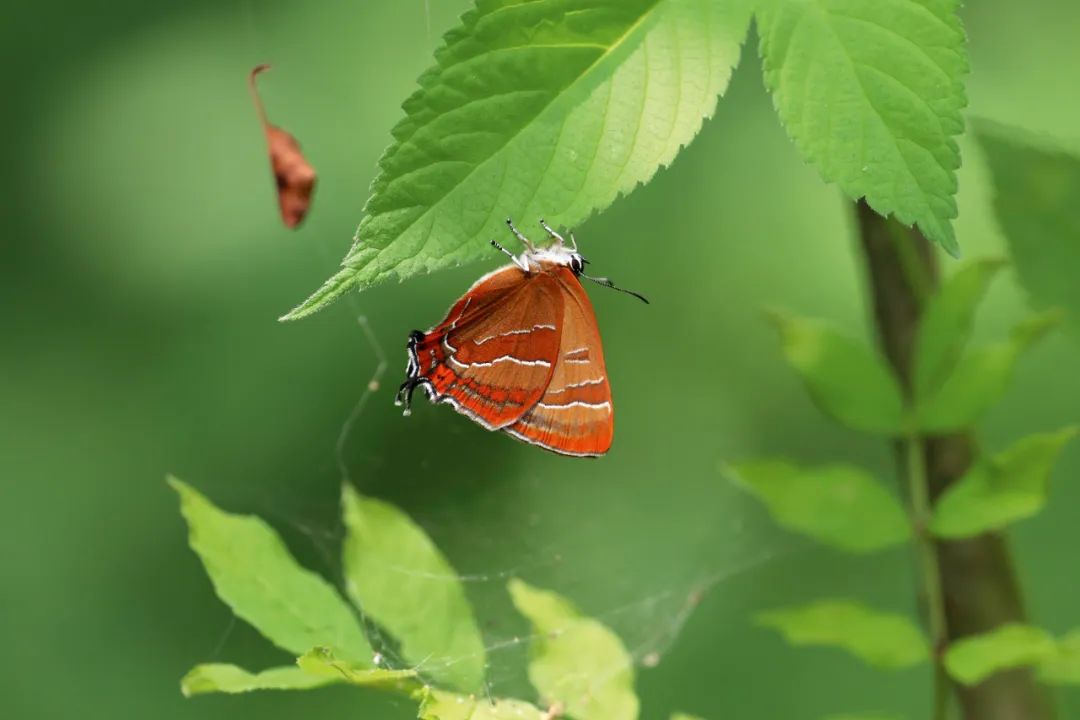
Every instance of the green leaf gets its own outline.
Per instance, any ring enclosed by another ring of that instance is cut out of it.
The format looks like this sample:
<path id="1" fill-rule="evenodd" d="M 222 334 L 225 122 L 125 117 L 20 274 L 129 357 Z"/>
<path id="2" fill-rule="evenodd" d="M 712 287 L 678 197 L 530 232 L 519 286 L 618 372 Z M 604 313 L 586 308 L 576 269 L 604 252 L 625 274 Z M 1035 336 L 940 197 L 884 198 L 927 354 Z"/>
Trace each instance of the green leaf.
<path id="1" fill-rule="evenodd" d="M 296 656 L 315 646 L 333 647 L 340 657 L 369 664 L 372 652 L 350 607 L 324 579 L 298 565 L 274 530 L 259 518 L 229 514 L 217 508 L 198 492 L 176 478 L 169 478 L 168 482 L 180 496 L 182 512 L 190 528 L 189 544 L 202 561 L 218 595 L 238 617 L 249 623 L 270 641 Z"/>
<path id="2" fill-rule="evenodd" d="M 910 527 L 906 513 L 892 494 L 866 472 L 856 467 L 837 465 L 814 468 L 800 468 L 784 461 L 764 460 L 739 464 L 730 469 L 734 480 L 765 503 L 775 520 L 784 527 L 807 535 L 823 543 L 849 552 L 868 553 L 902 543 L 910 537 Z"/>
<path id="3" fill-rule="evenodd" d="M 1045 630 L 1016 623 L 1001 626 L 990 632 L 965 638 L 951 644 L 944 656 L 945 667 L 951 677 L 959 683 L 970 686 L 977 684 L 999 671 L 1032 665 L 1052 656 L 1055 649 L 1055 641 Z"/>
<path id="4" fill-rule="evenodd" d="M 928 433 L 943 433 L 969 428 L 981 419 L 984 414 L 999 401 L 1007 388 L 1016 363 L 1020 356 L 1060 322 L 1063 316 L 1059 311 L 1049 310 L 1032 316 L 1016 326 L 1008 340 L 970 351 L 957 364 L 953 372 L 935 393 L 923 399 L 917 410 L 919 428 Z"/>
<path id="5" fill-rule="evenodd" d="M 670 715 L 670 720 L 704 720 L 698 716 L 688 714 L 684 713 L 677 712 Z"/>
<path id="6" fill-rule="evenodd" d="M 914 364 L 914 385 L 916 398 L 925 398 L 940 387 L 953 371 L 971 334 L 976 310 L 997 272 L 1006 264 L 1004 260 L 988 258 L 970 262 L 945 281 L 939 291 L 928 300 L 918 326 Z"/>
<path id="7" fill-rule="evenodd" d="M 477 260 L 497 260 L 488 240 L 506 236 L 505 218 L 511 215 L 529 227 L 542 216 L 555 225 L 575 225 L 649 179 L 694 137 L 726 87 L 748 27 L 752 0 L 620 0 L 536 1 L 478 0 L 436 54 L 436 64 L 419 78 L 420 89 L 403 104 L 407 116 L 393 129 L 394 142 L 384 155 L 353 246 L 342 262 L 343 268 L 285 319 L 297 319 L 320 309 L 351 288 L 364 288 L 390 278 L 400 279 Z"/>
<path id="8" fill-rule="evenodd" d="M 757 624 L 778 630 L 790 644 L 797 646 L 829 646 L 841 648 L 867 663 L 881 668 L 892 669 L 904 668 L 924 662 L 928 656 L 928 643 L 917 626 L 905 616 L 875 611 L 857 602 L 844 599 L 820 601 L 801 607 L 774 610 L 760 613 L 755 618 Z"/>
<path id="9" fill-rule="evenodd" d="M 419 720 L 546 720 L 551 716 L 529 703 L 514 699 L 489 699 L 485 697 L 466 696 L 433 689 L 428 689 L 420 694 Z"/>
<path id="10" fill-rule="evenodd" d="M 955 255 L 958 250 L 950 220 L 957 216 L 955 197 L 960 156 L 954 137 L 963 131 L 962 108 L 967 104 L 962 79 L 968 68 L 964 33 L 956 13 L 959 0 L 763 0 L 757 14 L 766 81 L 782 121 L 803 157 L 816 166 L 826 180 L 837 183 L 853 200 L 863 197 L 879 214 L 894 215 L 907 226 L 916 223 L 925 235 Z"/>
<path id="11" fill-rule="evenodd" d="M 466 691 L 478 691 L 483 683 L 485 660 L 484 644 L 458 575 L 423 530 L 401 511 L 388 503 L 362 496 L 346 484 L 343 488 L 343 520 L 347 532 L 343 547 L 343 562 L 347 592 L 364 614 L 384 628 L 400 642 L 400 652 L 408 661 L 419 665 L 424 673 L 454 688 Z"/>
<path id="12" fill-rule="evenodd" d="M 902 434 L 904 430 L 903 400 L 897 381 L 882 359 L 864 343 L 844 334 L 825 322 L 801 318 L 774 310 L 770 315 L 780 331 L 783 350 L 788 362 L 800 375 L 817 405 L 831 417 L 847 427 L 864 432 L 889 436 Z"/>
<path id="13" fill-rule="evenodd" d="M 344 682 L 360 686 L 381 688 L 410 693 L 422 686 L 415 679 L 417 671 L 409 669 L 391 669 L 362 667 L 337 659 L 331 649 L 323 647 L 312 649 L 297 659 L 297 666 L 310 676 L 320 678 L 328 682 L 333 681 Z"/>
<path id="14" fill-rule="evenodd" d="M 1058 641 L 1052 653 L 1038 665 L 1038 677 L 1042 682 L 1053 685 L 1080 685 L 1080 629 L 1073 629 Z"/>
<path id="15" fill-rule="evenodd" d="M 1015 130 L 978 120 L 973 127 L 988 160 L 995 188 L 994 209 L 1009 246 L 1011 256 L 1020 282 L 1036 305 L 1062 307 L 1068 311 L 1074 328 L 1080 328 L 1080 285 L 1076 277 L 1076 269 L 1080 267 L 1080 217 L 1075 210 L 1080 204 L 1080 158 L 1048 146 L 1044 139 L 1027 136 Z"/>
<path id="16" fill-rule="evenodd" d="M 989 461 L 978 463 L 944 493 L 936 504 L 930 528 L 936 536 L 947 538 L 964 538 L 999 529 L 1009 524 L 1036 514 L 1045 504 L 1052 467 L 1064 446 L 1077 435 L 1077 427 L 1068 427 L 1057 432 L 1033 435 L 1021 440 Z"/>
<path id="17" fill-rule="evenodd" d="M 639 703 L 634 690 L 633 660 L 618 637 L 599 621 L 582 616 L 568 601 L 554 593 L 536 589 L 515 578 L 507 586 L 517 610 L 532 622 L 535 632 L 530 647 L 529 678 L 546 705 L 560 705 L 568 716 L 593 720 L 632 720 L 638 717 Z"/>
<path id="18" fill-rule="evenodd" d="M 882 714 L 874 713 L 866 714 L 861 713 L 857 714 L 831 715 L 824 720 L 899 720 L 899 716 L 888 714 Z"/>
<path id="19" fill-rule="evenodd" d="M 297 667 L 283 667 L 273 668 L 257 673 L 251 673 L 235 665 L 214 663 L 197 665 L 185 675 L 181 682 L 181 691 L 185 697 L 208 693 L 243 693 L 258 690 L 304 690 L 319 687 L 337 681 L 333 678 L 314 676 Z"/>

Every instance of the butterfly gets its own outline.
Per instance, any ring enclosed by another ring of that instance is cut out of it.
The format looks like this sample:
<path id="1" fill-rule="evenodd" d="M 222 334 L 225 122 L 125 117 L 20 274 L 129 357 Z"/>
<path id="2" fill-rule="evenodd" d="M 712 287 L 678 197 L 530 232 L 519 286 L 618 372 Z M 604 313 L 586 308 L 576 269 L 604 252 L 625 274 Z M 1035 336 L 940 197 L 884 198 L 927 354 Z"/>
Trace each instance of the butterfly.
<path id="1" fill-rule="evenodd" d="M 491 244 L 513 261 L 483 276 L 453 305 L 445 318 L 428 332 L 412 331 L 408 341 L 407 380 L 400 386 L 395 402 L 410 413 L 413 391 L 420 386 L 432 403 L 446 403 L 487 429 L 501 431 L 523 441 L 562 455 L 596 457 L 607 453 L 613 439 L 613 406 L 600 335 L 592 305 L 581 283 L 582 277 L 647 301 L 642 295 L 615 287 L 609 279 L 586 276 L 583 271 L 588 261 L 578 252 L 575 237 L 570 233 L 570 245 L 541 219 L 540 223 L 553 242 L 546 248 L 538 248 L 507 220 L 507 226 L 526 249 L 516 256 L 492 239 Z"/>

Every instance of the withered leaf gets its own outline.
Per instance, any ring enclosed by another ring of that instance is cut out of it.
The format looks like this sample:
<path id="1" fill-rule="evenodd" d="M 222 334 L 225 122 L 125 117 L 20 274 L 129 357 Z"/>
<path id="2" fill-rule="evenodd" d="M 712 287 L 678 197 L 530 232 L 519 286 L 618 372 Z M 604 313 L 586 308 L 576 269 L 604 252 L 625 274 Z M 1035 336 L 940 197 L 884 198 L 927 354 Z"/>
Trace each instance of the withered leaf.
<path id="1" fill-rule="evenodd" d="M 272 170 L 275 178 L 282 221 L 289 228 L 294 228 L 302 222 L 309 208 L 317 176 L 314 170 L 304 157 L 297 141 L 292 135 L 269 122 L 256 85 L 256 75 L 272 67 L 266 63 L 254 67 L 249 76 L 249 85 L 267 141 Z"/>

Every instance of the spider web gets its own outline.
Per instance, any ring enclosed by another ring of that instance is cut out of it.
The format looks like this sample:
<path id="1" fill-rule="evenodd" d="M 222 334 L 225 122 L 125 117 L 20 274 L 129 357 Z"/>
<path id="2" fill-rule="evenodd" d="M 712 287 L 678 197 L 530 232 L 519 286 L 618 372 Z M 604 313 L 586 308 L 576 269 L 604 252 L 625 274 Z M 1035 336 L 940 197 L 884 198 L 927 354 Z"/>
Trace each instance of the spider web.
<path id="1" fill-rule="evenodd" d="M 463 584 L 484 637 L 487 665 L 484 692 L 489 698 L 512 697 L 536 701 L 536 693 L 526 680 L 527 648 L 533 637 L 528 622 L 513 609 L 505 588 L 514 577 L 563 595 L 586 615 L 603 623 L 619 636 L 638 671 L 660 665 L 704 600 L 719 590 L 742 583 L 752 571 L 793 551 L 789 547 L 760 547 L 758 538 L 741 524 L 690 528 L 693 540 L 678 557 L 647 563 L 656 572 L 642 572 L 642 549 L 653 543 L 644 527 L 642 536 L 629 544 L 615 535 L 605 538 L 605 516 L 618 515 L 623 498 L 611 498 L 602 504 L 608 512 L 583 512 L 594 523 L 590 534 L 568 537 L 557 529 L 564 522 L 581 522 L 582 508 L 554 517 L 528 508 L 525 499 L 510 497 L 512 507 L 508 507 L 505 493 L 475 502 L 473 507 L 412 502 L 411 493 L 429 490 L 421 482 L 388 497 L 417 521 L 449 558 L 458 574 L 446 578 Z M 358 397 L 340 427 L 333 449 L 333 472 L 362 493 L 382 497 L 383 487 L 371 487 L 372 456 L 352 451 L 357 440 L 373 430 L 367 425 L 374 402 L 391 403 L 394 387 L 384 387 L 391 361 L 356 296 L 349 297 L 356 325 L 375 369 L 358 384 Z M 321 560 L 319 570 L 340 588 L 344 587 L 339 554 L 345 531 L 340 521 L 325 525 L 300 521 L 288 512 L 270 513 L 308 538 Z M 375 653 L 374 661 L 382 667 L 413 669 L 427 678 L 437 669 L 433 660 L 411 661 L 400 654 L 395 641 L 359 611 Z M 445 423 L 467 423 L 447 408 L 429 408 L 433 420 Z M 437 466 L 437 458 L 426 457 L 423 443 L 413 446 L 412 461 L 423 466 Z M 477 484 L 503 485 L 517 471 L 511 467 L 497 477 L 480 478 Z M 506 441 L 513 451 L 539 454 L 537 449 Z M 393 462 L 380 464 L 379 476 L 394 475 Z M 524 469 L 523 486 L 543 484 Z M 461 657 L 437 661 L 446 665 L 471 659 Z M 418 574 L 408 567 L 390 567 L 406 575 Z M 624 668 L 620 665 L 609 668 L 611 678 Z M 572 459 L 565 462 L 586 463 L 597 461 Z"/>

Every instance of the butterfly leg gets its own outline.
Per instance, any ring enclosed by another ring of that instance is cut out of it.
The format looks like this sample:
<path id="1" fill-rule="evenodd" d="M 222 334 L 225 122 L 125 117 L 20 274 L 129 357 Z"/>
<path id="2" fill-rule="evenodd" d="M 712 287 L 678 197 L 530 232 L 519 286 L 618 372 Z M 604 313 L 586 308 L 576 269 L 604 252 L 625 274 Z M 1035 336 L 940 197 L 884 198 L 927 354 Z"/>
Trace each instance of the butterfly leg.
<path id="1" fill-rule="evenodd" d="M 540 222 L 541 226 L 552 239 L 556 240 L 560 247 L 566 244 L 563 237 L 556 232 L 553 228 L 546 224 L 545 220 L 541 217 Z M 574 248 L 576 251 L 576 242 Z"/>
<path id="2" fill-rule="evenodd" d="M 521 243 L 531 252 L 535 252 L 536 250 L 531 241 L 520 232 L 513 224 L 511 219 L 507 218 L 506 223 L 510 230 Z"/>
<path id="3" fill-rule="evenodd" d="M 525 272 L 529 272 L 528 263 L 523 258 L 519 258 L 496 241 L 493 238 L 490 242 L 492 246 L 509 257 L 513 262 Z"/>

